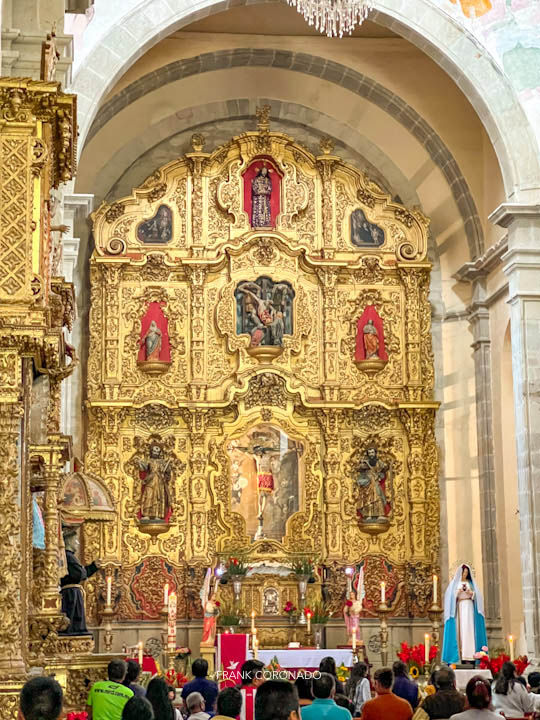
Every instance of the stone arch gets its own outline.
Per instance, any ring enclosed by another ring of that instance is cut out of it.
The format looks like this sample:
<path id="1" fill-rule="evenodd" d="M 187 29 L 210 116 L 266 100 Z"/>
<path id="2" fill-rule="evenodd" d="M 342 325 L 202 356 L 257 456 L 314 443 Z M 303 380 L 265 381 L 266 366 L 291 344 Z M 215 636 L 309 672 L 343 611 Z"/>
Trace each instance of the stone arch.
<path id="1" fill-rule="evenodd" d="M 537 194 L 540 183 L 540 164 L 535 135 L 512 86 L 487 50 L 480 47 L 475 39 L 464 27 L 429 0 L 412 0 L 405 4 L 400 0 L 376 0 L 372 17 L 375 21 L 390 28 L 409 40 L 427 54 L 448 73 L 465 93 L 485 126 L 499 161 L 508 199 L 526 200 Z M 79 121 L 82 146 L 101 101 L 119 78 L 143 53 L 169 34 L 206 15 L 223 11 L 232 4 L 232 0 L 185 0 L 181 5 L 165 0 L 145 0 L 133 8 L 126 2 L 116 5 L 114 22 L 109 18 L 100 18 L 100 25 L 95 25 L 88 37 L 93 43 L 76 72 L 72 89 L 79 94 Z M 234 0 L 234 4 L 244 4 L 249 0 Z"/>
<path id="2" fill-rule="evenodd" d="M 335 84 L 367 100 L 389 114 L 407 130 L 426 150 L 435 166 L 439 168 L 450 189 L 463 221 L 471 259 L 483 253 L 484 243 L 482 226 L 473 196 L 455 158 L 435 130 L 407 103 L 379 83 L 352 69 L 321 57 L 284 50 L 240 48 L 231 50 L 224 50 L 175 61 L 141 77 L 123 89 L 102 106 L 87 135 L 88 142 L 117 114 L 141 97 L 171 83 L 198 74 L 239 67 L 265 67 L 301 73 Z"/>

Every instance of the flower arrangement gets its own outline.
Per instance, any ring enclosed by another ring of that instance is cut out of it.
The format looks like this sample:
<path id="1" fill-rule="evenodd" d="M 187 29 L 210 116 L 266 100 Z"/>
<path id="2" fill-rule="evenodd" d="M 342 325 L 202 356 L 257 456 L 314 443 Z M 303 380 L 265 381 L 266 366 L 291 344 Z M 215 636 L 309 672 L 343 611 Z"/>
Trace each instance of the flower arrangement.
<path id="1" fill-rule="evenodd" d="M 73 712 L 68 712 L 66 716 L 66 720 L 87 720 L 88 716 L 87 712 L 85 711 L 76 712 L 72 711 Z"/>
<path id="2" fill-rule="evenodd" d="M 343 663 L 338 667 L 336 668 L 336 672 L 338 680 L 343 683 L 346 683 L 349 678 L 349 670 Z"/>
<path id="3" fill-rule="evenodd" d="M 277 656 L 274 656 L 266 667 L 265 670 L 266 670 L 273 674 L 274 679 L 279 675 L 279 679 L 284 679 L 289 676 L 290 676 L 290 672 L 282 667 L 279 663 Z"/>
<path id="4" fill-rule="evenodd" d="M 311 622 L 316 625 L 319 624 L 326 624 L 331 616 L 331 613 L 328 608 L 324 603 L 317 602 L 313 604 L 311 608 L 306 606 L 304 609 L 304 613 L 307 617 L 307 612 L 311 613 Z"/>
<path id="5" fill-rule="evenodd" d="M 172 668 L 169 668 L 165 674 L 165 678 L 168 684 L 176 688 L 181 688 L 188 682 L 188 678 L 181 672 L 178 672 Z"/>
<path id="6" fill-rule="evenodd" d="M 243 557 L 230 557 L 225 567 L 226 573 L 229 577 L 244 577 L 251 568 L 247 565 Z"/>
<path id="7" fill-rule="evenodd" d="M 397 657 L 405 663 L 408 667 L 410 676 L 414 679 L 418 677 L 423 672 L 430 671 L 434 661 L 438 653 L 438 647 L 432 644 L 429 649 L 429 661 L 427 665 L 425 662 L 425 645 L 421 643 L 411 647 L 405 642 L 401 642 L 401 650 L 397 653 Z"/>
<path id="8" fill-rule="evenodd" d="M 300 576 L 312 576 L 314 572 L 315 567 L 314 560 L 309 557 L 304 557 L 302 558 L 298 558 L 293 561 L 290 566 L 295 575 Z"/>
<path id="9" fill-rule="evenodd" d="M 296 607 L 291 601 L 287 601 L 283 609 L 283 612 L 290 617 L 297 612 L 297 608 Z"/>
<path id="10" fill-rule="evenodd" d="M 487 646 L 483 646 L 481 650 L 474 654 L 475 659 L 479 661 L 479 665 L 480 669 L 489 669 L 494 677 L 501 671 L 503 663 L 510 661 L 510 657 L 503 649 L 499 648 L 494 651 L 498 654 L 490 656 Z M 526 655 L 515 658 L 513 662 L 516 668 L 517 676 L 522 675 L 530 663 Z"/>
<path id="11" fill-rule="evenodd" d="M 176 659 L 179 660 L 183 660 L 187 658 L 191 655 L 191 651 L 190 648 L 186 647 L 177 647 L 176 650 Z"/>

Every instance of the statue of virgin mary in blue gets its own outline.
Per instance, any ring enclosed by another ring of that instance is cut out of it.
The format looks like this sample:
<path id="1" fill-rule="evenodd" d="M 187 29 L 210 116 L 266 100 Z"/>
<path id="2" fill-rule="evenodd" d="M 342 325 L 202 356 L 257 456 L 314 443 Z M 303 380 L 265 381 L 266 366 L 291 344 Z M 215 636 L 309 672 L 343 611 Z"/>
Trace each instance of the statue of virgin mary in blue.
<path id="1" fill-rule="evenodd" d="M 444 601 L 444 632 L 442 654 L 441 658 L 443 663 L 450 664 L 475 661 L 475 654 L 487 645 L 487 640 L 482 596 L 475 583 L 470 566 L 464 564 L 459 566 L 453 579 L 446 591 Z"/>

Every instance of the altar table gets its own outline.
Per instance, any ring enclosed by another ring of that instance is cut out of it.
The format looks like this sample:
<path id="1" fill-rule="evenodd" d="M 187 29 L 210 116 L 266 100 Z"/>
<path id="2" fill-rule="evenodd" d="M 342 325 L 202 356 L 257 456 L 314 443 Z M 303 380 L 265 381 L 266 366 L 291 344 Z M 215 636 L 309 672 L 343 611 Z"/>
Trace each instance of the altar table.
<path id="1" fill-rule="evenodd" d="M 468 682 L 471 678 L 475 676 L 479 676 L 487 680 L 491 681 L 492 677 L 493 677 L 491 672 L 488 668 L 483 670 L 479 669 L 472 668 L 470 669 L 455 669 L 456 683 L 457 689 L 464 691 Z"/>
<path id="2" fill-rule="evenodd" d="M 321 660 L 326 657 L 330 656 L 334 658 L 338 667 L 342 664 L 349 668 L 353 666 L 353 656 L 350 649 L 325 649 L 301 648 L 299 649 L 290 649 L 258 650 L 258 658 L 267 666 L 276 656 L 280 666 L 284 668 L 307 669 L 318 669 Z M 248 657 L 252 657 L 251 651 Z"/>

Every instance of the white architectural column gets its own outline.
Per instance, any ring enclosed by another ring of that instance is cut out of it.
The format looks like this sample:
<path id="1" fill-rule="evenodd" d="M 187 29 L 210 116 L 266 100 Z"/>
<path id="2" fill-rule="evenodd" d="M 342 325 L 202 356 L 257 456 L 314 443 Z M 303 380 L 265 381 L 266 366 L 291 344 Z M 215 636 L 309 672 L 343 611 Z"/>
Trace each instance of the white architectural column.
<path id="1" fill-rule="evenodd" d="M 85 257 L 79 258 L 80 237 L 76 237 L 77 231 L 76 225 L 81 222 L 85 222 L 92 210 L 93 204 L 93 195 L 86 194 L 64 193 L 62 200 L 63 217 L 61 222 L 69 228 L 62 238 L 62 263 L 63 275 L 66 281 L 74 283 L 78 310 L 81 306 L 81 301 L 84 291 L 81 285 L 80 275 L 78 271 L 78 263 L 85 262 Z M 80 445 L 82 422 L 82 381 L 83 375 L 80 363 L 72 374 L 63 382 L 62 389 L 61 418 L 61 433 L 72 436 L 75 451 L 81 453 Z M 81 340 L 85 317 L 81 317 L 81 313 L 77 312 L 72 331 L 67 338 L 68 342 L 75 347 L 79 358 L 82 356 Z"/>
<path id="2" fill-rule="evenodd" d="M 514 387 L 517 454 L 523 599 L 527 650 L 530 659 L 534 662 L 540 661 L 540 411 L 540 205 L 504 203 L 490 216 L 490 220 L 508 229 L 508 250 L 503 259 L 505 272 L 509 280 L 509 300 L 511 311 L 512 368 Z"/>

